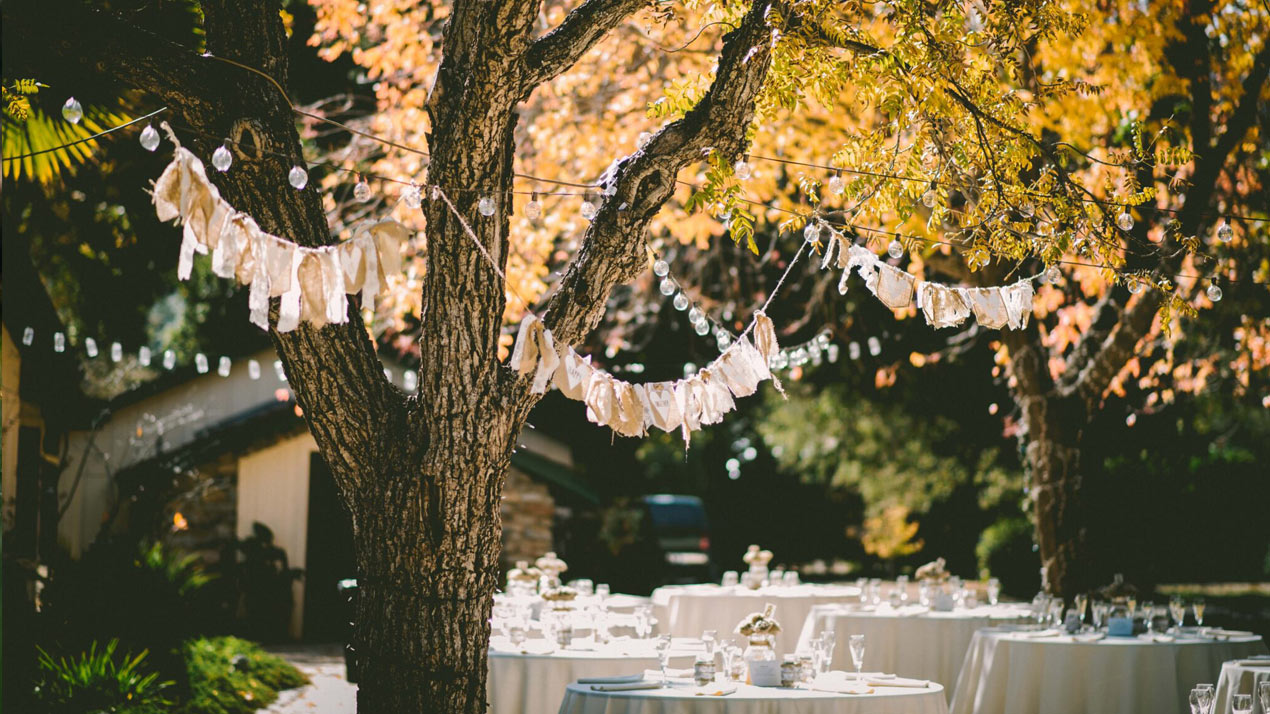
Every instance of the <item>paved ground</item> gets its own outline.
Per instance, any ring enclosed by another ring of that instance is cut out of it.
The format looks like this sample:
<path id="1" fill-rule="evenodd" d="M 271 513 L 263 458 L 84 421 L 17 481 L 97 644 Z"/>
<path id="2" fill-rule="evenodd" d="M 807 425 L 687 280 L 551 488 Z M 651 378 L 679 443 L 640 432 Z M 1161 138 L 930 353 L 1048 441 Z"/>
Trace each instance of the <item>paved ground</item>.
<path id="1" fill-rule="evenodd" d="M 337 645 L 296 645 L 280 647 L 269 647 L 269 651 L 282 656 L 310 677 L 312 683 L 306 687 L 281 692 L 277 701 L 263 712 L 267 714 L 356 714 L 356 685 L 350 684 L 345 678 L 345 666 L 341 647 Z"/>

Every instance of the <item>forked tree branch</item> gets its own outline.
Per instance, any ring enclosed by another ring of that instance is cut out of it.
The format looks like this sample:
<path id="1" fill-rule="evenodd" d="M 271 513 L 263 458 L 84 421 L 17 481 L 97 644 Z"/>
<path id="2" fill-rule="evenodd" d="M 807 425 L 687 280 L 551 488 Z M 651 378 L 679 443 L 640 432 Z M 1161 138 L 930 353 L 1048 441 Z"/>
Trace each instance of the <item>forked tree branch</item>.
<path id="1" fill-rule="evenodd" d="M 638 9 L 646 5 L 648 0 L 588 0 L 568 14 L 561 24 L 534 42 L 525 54 L 522 92 L 526 97 L 538 86 L 554 78 L 570 68 L 605 35 Z"/>

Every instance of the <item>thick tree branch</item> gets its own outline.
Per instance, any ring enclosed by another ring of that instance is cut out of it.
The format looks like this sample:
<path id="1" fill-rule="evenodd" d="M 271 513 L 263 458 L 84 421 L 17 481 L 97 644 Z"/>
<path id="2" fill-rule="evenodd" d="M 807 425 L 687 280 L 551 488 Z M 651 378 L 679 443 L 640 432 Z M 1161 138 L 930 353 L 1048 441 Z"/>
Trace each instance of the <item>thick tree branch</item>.
<path id="1" fill-rule="evenodd" d="M 524 56 L 524 71 L 522 92 L 525 97 L 539 85 L 552 79 L 570 68 L 605 35 L 638 9 L 647 4 L 648 0 L 588 0 L 568 14 L 560 25 L 534 42 Z"/>
<path id="2" fill-rule="evenodd" d="M 726 35 L 715 80 L 703 100 L 684 117 L 662 128 L 639 152 L 623 160 L 609 175 L 611 195 L 606 197 L 588 231 L 583 246 L 562 279 L 561 286 L 548 309 L 546 323 L 561 344 L 576 344 L 600 321 L 609 291 L 617 284 L 629 281 L 645 263 L 645 233 L 649 222 L 673 194 L 678 171 L 690 162 L 701 159 L 708 148 L 730 157 L 739 154 L 745 145 L 745 134 L 753 118 L 755 103 L 770 65 L 770 35 L 765 17 L 769 4 L 767 0 L 756 0 L 738 28 Z"/>

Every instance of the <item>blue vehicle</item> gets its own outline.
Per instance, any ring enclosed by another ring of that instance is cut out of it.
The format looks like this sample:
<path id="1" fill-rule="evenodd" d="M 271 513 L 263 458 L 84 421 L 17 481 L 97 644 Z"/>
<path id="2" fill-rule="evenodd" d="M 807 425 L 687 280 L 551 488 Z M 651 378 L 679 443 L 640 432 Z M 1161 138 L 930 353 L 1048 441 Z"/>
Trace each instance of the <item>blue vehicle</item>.
<path id="1" fill-rule="evenodd" d="M 670 583 L 683 583 L 702 582 L 713 579 L 710 555 L 709 527 L 701 498 L 685 495 L 655 494 L 643 496 L 644 514 L 642 529 L 645 536 L 655 543 L 660 556 L 664 581 Z"/>

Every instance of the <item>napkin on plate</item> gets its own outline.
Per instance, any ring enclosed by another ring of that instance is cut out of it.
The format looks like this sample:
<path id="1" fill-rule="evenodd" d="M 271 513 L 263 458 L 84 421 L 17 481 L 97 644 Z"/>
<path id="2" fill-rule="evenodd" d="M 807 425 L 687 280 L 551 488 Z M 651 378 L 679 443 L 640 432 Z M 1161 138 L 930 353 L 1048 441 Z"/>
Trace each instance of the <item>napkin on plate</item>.
<path id="1" fill-rule="evenodd" d="M 668 668 L 665 671 L 665 675 L 670 678 L 692 678 L 694 673 L 693 669 L 689 668 L 685 669 Z M 659 669 L 649 669 L 645 671 L 644 677 L 652 679 L 653 678 L 660 679 L 662 676 L 662 671 Z"/>
<path id="2" fill-rule="evenodd" d="M 634 674 L 632 675 L 621 675 L 577 678 L 577 683 L 582 684 L 612 684 L 638 682 L 644 679 L 643 674 Z"/>
<path id="3" fill-rule="evenodd" d="M 657 682 L 638 681 L 634 682 L 609 684 L 595 684 L 589 686 L 592 691 L 609 692 L 660 689 L 662 685 Z"/>

